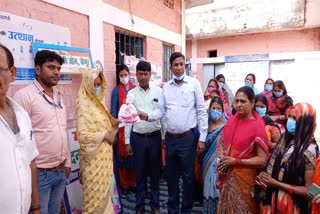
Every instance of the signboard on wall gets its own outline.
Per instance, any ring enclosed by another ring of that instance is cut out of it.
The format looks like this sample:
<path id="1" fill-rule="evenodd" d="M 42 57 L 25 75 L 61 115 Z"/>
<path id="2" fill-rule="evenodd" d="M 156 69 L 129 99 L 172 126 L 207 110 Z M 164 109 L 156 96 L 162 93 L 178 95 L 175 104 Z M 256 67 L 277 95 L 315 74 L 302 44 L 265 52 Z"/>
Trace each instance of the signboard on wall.
<path id="1" fill-rule="evenodd" d="M 58 54 L 64 58 L 64 63 L 61 67 L 61 71 L 59 71 L 63 74 L 78 74 L 80 68 L 89 68 L 93 67 L 93 63 L 90 49 L 65 46 L 53 45 L 41 43 L 33 43 L 34 54 L 41 50 L 48 50 L 56 52 Z"/>
<path id="2" fill-rule="evenodd" d="M 130 72 L 130 81 L 135 85 L 137 85 L 138 84 L 136 78 L 136 66 L 141 59 L 139 59 L 134 56 L 129 56 L 125 55 L 124 58 L 124 65 L 125 63 L 128 67 Z M 161 64 L 159 64 L 148 61 L 151 65 L 151 77 L 150 82 L 158 86 L 160 86 L 162 82 L 162 68 Z"/>
<path id="3" fill-rule="evenodd" d="M 64 194 L 64 200 L 66 212 L 68 214 L 72 214 L 76 213 L 77 214 L 82 213 L 82 187 L 79 181 L 80 181 L 80 170 L 79 166 L 80 154 L 80 146 L 78 142 L 76 130 L 76 128 L 72 128 L 68 130 L 68 138 L 70 145 L 71 157 L 71 161 L 72 165 L 71 168 L 71 172 L 67 182 L 66 190 Z"/>
<path id="4" fill-rule="evenodd" d="M 17 72 L 16 81 L 12 84 L 27 84 L 31 82 L 35 77 L 34 64 L 34 55 L 32 46 L 32 42 L 52 44 L 66 46 L 70 46 L 70 30 L 64 27 L 48 23 L 19 16 L 13 14 L 0 11 L 0 43 L 8 47 L 14 56 L 15 64 L 17 68 Z M 67 83 L 71 81 L 71 77 L 68 75 L 62 75 L 60 83 Z"/>

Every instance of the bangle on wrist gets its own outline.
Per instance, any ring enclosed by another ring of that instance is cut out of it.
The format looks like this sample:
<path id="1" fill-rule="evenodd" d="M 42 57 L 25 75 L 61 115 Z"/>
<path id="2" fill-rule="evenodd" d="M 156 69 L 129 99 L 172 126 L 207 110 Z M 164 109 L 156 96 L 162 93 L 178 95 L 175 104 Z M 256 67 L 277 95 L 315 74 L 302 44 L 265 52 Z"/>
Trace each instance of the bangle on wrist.
<path id="1" fill-rule="evenodd" d="M 289 190 L 289 194 L 292 195 L 294 192 L 295 186 L 293 185 L 291 185 Z"/>
<path id="2" fill-rule="evenodd" d="M 235 161 L 234 165 L 236 166 L 240 166 L 243 165 L 242 159 L 240 159 L 236 158 Z"/>

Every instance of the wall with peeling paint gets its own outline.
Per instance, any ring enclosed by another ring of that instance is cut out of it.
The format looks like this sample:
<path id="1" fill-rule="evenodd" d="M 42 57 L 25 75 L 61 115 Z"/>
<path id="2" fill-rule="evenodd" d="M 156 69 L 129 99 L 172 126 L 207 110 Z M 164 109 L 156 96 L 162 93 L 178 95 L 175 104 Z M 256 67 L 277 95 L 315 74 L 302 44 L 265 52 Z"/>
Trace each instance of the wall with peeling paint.
<path id="1" fill-rule="evenodd" d="M 187 38 L 203 38 L 255 33 L 260 32 L 269 32 L 283 30 L 301 29 L 307 27 L 311 27 L 320 26 L 320 19 L 317 14 L 320 9 L 320 1 L 314 0 L 271 0 L 267 1 L 255 0 L 247 0 L 230 3 L 222 0 L 217 0 L 213 3 L 206 6 L 186 10 L 186 20 Z"/>

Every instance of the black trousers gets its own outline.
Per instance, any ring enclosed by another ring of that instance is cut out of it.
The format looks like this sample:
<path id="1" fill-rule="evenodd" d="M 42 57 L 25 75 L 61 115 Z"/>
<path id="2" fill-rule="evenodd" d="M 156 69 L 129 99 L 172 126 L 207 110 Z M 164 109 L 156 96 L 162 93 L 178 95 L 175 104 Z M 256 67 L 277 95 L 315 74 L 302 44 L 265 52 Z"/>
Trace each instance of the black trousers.
<path id="1" fill-rule="evenodd" d="M 179 177 L 181 173 L 182 175 L 183 185 L 181 211 L 181 214 L 191 214 L 193 202 L 193 192 L 195 163 L 196 141 L 196 135 L 192 132 L 180 138 L 177 138 L 167 133 L 165 137 L 166 149 L 166 170 L 167 177 L 169 198 L 168 201 L 168 214 L 179 214 L 179 204 L 180 200 L 179 195 L 180 192 L 179 187 Z"/>
<path id="2" fill-rule="evenodd" d="M 160 195 L 159 188 L 160 179 L 162 162 L 161 155 L 161 146 L 162 140 L 160 131 L 156 131 L 150 134 L 145 134 L 133 133 L 133 137 L 134 145 L 132 149 L 135 157 L 136 181 L 136 211 L 144 212 L 145 202 L 145 190 L 148 173 L 150 175 L 150 179 L 151 199 L 150 204 L 151 208 L 159 208 L 159 199 Z"/>

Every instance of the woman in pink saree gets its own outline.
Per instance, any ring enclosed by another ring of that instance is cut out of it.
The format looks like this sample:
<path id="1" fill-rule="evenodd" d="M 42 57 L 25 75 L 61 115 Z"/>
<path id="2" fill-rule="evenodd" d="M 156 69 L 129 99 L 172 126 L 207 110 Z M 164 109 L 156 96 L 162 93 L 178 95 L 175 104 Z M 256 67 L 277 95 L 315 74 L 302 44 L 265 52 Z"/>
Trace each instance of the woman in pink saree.
<path id="1" fill-rule="evenodd" d="M 237 111 L 235 115 L 229 119 L 223 131 L 218 144 L 217 154 L 221 159 L 218 165 L 218 178 L 217 185 L 221 187 L 220 197 L 218 207 L 218 213 L 235 213 L 239 214 L 244 213 L 259 213 L 259 203 L 251 196 L 250 191 L 254 184 L 259 169 L 265 166 L 267 161 L 270 149 L 270 146 L 268 142 L 263 119 L 253 110 L 255 96 L 253 90 L 249 87 L 245 86 L 238 89 L 234 100 Z"/>

